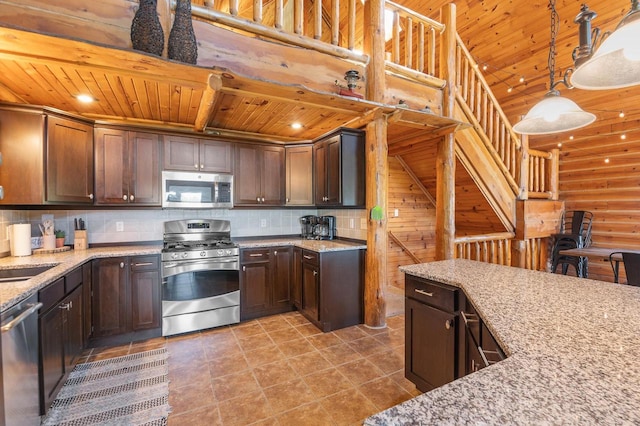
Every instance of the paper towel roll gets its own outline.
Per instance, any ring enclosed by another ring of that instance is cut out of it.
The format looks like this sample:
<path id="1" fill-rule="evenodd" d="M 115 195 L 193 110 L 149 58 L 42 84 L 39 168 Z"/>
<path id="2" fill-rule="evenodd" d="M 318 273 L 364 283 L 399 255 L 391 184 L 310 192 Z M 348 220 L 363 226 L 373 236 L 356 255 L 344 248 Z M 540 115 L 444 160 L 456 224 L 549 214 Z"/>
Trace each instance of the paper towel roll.
<path id="1" fill-rule="evenodd" d="M 31 249 L 31 224 L 15 224 L 11 225 L 10 236 L 10 250 L 12 256 L 28 256 L 32 254 Z"/>

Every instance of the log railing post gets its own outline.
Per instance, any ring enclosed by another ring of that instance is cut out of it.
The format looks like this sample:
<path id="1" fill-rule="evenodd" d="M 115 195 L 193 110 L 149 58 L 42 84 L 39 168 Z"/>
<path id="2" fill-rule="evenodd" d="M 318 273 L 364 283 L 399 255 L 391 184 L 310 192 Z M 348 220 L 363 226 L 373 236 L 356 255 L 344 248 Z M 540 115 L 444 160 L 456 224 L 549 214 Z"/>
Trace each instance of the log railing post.
<path id="1" fill-rule="evenodd" d="M 449 133 L 438 144 L 436 167 L 437 181 L 436 204 L 436 260 L 452 259 L 455 254 L 455 133 Z M 456 8 L 454 4 L 447 4 L 441 10 L 441 21 L 445 26 L 441 41 L 440 58 L 440 77 L 447 82 L 443 92 L 443 104 L 442 111 L 444 117 L 453 117 L 455 112 L 456 80 Z"/>
<path id="2" fill-rule="evenodd" d="M 551 149 L 551 158 L 549 161 L 548 174 L 549 172 L 548 181 L 548 189 L 550 193 L 550 200 L 558 200 L 559 198 L 559 149 Z"/>
<path id="3" fill-rule="evenodd" d="M 520 171 L 520 179 L 519 185 L 520 189 L 519 200 L 527 200 L 529 197 L 529 177 L 530 173 L 529 166 L 529 150 L 528 135 L 521 135 L 521 148 Z"/>
<path id="4" fill-rule="evenodd" d="M 369 217 L 367 232 L 367 245 L 364 292 L 364 325 L 377 328 L 386 326 L 386 301 L 385 297 L 387 273 L 387 220 L 385 216 L 380 220 L 371 220 L 370 213 L 377 205 L 386 216 L 387 209 L 388 165 L 387 126 L 386 117 L 380 114 L 366 126 L 366 206 Z M 364 51 L 370 58 L 366 73 L 367 99 L 376 102 L 383 102 L 385 89 L 385 61 L 384 0 L 369 0 L 365 2 L 364 17 L 365 26 L 364 33 Z"/>

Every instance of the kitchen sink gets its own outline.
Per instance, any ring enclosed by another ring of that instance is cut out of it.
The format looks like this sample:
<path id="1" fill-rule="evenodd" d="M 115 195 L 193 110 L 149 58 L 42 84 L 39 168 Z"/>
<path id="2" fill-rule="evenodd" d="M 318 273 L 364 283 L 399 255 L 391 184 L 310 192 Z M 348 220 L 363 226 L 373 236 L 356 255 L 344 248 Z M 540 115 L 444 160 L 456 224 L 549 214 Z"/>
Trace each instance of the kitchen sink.
<path id="1" fill-rule="evenodd" d="M 49 265 L 51 266 L 30 267 L 10 269 L 0 269 L 0 284 L 5 283 L 15 282 L 27 280 L 33 277 L 50 269 L 57 265 Z"/>

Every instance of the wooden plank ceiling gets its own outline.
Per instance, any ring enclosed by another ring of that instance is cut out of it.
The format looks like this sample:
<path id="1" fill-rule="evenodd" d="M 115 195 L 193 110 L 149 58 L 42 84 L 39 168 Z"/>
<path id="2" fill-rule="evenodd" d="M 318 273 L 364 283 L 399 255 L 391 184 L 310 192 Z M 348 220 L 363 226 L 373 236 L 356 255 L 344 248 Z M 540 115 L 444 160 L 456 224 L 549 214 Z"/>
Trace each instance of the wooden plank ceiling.
<path id="1" fill-rule="evenodd" d="M 548 56 L 550 37 L 550 12 L 547 0 L 459 0 L 454 2 L 457 7 L 457 26 L 458 32 L 478 64 L 487 68 L 483 73 L 509 120 L 514 124 L 536 103 L 540 100 L 549 88 Z M 604 124 L 613 126 L 625 122 L 638 127 L 637 121 L 640 117 L 640 91 L 637 86 L 625 89 L 598 91 L 591 91 L 576 89 L 570 90 L 560 85 L 561 95 L 573 100 L 585 110 L 595 113 L 598 121 L 590 126 L 596 132 L 598 127 Z M 557 0 L 556 9 L 561 20 L 557 38 L 556 81 L 561 73 L 573 66 L 571 53 L 578 44 L 578 25 L 573 22 L 584 0 Z M 598 15 L 591 23 L 605 31 L 613 30 L 630 8 L 630 0 L 611 0 L 587 3 Z M 446 0 L 397 0 L 397 3 L 433 18 L 437 18 L 441 7 L 450 2 Z M 621 119 L 618 115 L 622 109 L 627 116 Z M 524 76 L 524 82 L 518 81 Z"/>

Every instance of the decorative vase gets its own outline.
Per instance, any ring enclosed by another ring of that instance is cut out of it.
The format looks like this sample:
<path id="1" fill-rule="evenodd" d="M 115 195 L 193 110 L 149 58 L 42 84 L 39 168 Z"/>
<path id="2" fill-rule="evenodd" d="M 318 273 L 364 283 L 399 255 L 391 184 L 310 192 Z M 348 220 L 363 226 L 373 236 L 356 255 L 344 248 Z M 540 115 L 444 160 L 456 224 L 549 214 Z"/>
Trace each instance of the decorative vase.
<path id="1" fill-rule="evenodd" d="M 185 63 L 196 64 L 197 60 L 197 45 L 192 23 L 191 12 L 191 0 L 177 0 L 174 21 L 168 40 L 168 55 L 169 59 L 177 60 Z"/>
<path id="2" fill-rule="evenodd" d="M 131 37 L 133 49 L 142 51 L 156 55 L 161 57 L 164 47 L 164 33 L 157 14 L 157 0 L 140 0 L 139 7 L 134 16 L 131 27 Z"/>

